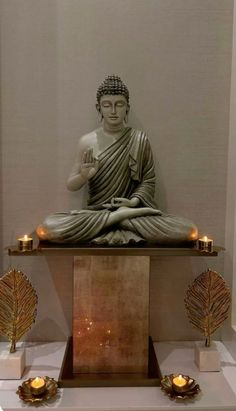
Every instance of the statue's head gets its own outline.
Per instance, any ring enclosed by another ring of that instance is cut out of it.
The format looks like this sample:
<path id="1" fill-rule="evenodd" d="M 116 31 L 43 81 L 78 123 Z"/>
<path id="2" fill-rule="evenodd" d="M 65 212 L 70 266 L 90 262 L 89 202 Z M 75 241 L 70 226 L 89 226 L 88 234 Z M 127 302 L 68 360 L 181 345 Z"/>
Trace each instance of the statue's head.
<path id="1" fill-rule="evenodd" d="M 120 77 L 115 75 L 111 75 L 111 76 L 106 77 L 102 84 L 98 87 L 96 98 L 97 96 L 97 103 L 99 106 L 101 98 L 101 97 L 105 95 L 123 95 L 126 99 L 128 105 L 129 103 L 129 92 L 127 87 L 123 82 Z"/>
<path id="2" fill-rule="evenodd" d="M 130 106 L 129 105 L 129 92 L 127 86 L 123 82 L 119 76 L 113 75 L 109 75 L 111 76 L 106 77 L 102 84 L 98 87 L 96 98 L 97 96 L 97 102 L 96 107 L 104 121 L 107 119 L 106 117 L 108 116 L 108 119 L 112 120 L 112 116 L 107 114 L 108 108 L 112 106 L 117 106 L 119 113 L 119 119 L 113 118 L 113 123 L 118 123 L 120 118 L 120 121 L 126 121 L 127 115 L 129 111 Z"/>

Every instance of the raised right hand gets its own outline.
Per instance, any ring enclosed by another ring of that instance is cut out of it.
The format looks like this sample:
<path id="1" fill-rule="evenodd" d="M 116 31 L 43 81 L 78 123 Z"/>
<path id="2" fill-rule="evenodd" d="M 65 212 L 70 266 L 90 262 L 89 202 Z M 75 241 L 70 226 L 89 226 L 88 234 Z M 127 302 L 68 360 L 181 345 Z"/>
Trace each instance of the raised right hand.
<path id="1" fill-rule="evenodd" d="M 97 158 L 93 156 L 93 150 L 92 148 L 88 148 L 84 153 L 82 157 L 80 172 L 81 177 L 86 181 L 91 179 L 96 173 L 98 169 L 98 163 L 99 163 Z"/>

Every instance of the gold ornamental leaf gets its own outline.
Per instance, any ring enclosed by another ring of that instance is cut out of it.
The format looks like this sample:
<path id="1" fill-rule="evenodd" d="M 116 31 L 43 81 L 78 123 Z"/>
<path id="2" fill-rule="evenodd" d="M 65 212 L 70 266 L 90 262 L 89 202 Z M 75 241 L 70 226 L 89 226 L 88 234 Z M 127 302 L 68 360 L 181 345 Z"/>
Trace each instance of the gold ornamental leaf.
<path id="1" fill-rule="evenodd" d="M 36 308 L 38 300 L 37 295 L 28 278 L 20 271 L 11 268 L 0 280 L 0 334 L 6 336 L 11 343 L 10 352 L 15 352 L 15 346 L 17 341 L 30 329 L 32 324 L 35 320 L 37 312 Z"/>
<path id="2" fill-rule="evenodd" d="M 207 271 L 198 276 L 188 288 L 186 293 L 185 304 L 190 323 L 202 333 L 206 339 L 205 345 L 209 347 L 211 336 L 222 324 L 228 316 L 228 313 L 231 301 L 230 290 L 222 276 L 216 272 L 209 269 Z"/>

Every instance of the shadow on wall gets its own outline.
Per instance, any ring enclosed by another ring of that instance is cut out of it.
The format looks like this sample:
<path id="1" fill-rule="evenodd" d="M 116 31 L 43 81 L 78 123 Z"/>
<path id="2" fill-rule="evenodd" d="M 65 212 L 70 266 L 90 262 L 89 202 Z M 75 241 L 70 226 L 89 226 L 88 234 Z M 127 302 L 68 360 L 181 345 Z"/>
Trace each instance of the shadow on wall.
<path id="1" fill-rule="evenodd" d="M 0 248 L 2 251 L 3 247 L 3 205 L 2 201 L 3 197 L 3 184 L 2 177 L 3 173 L 2 166 L 2 155 L 0 155 Z M 2 122 L 2 103 L 1 92 L 0 94 L 0 153 L 2 153 L 2 126 L 1 128 Z M 3 260 L 1 257 L 0 262 L 0 276 L 2 275 L 3 271 Z M 1 64 L 0 66 L 0 80 L 1 78 Z M 0 46 L 0 56 L 1 54 L 1 44 Z"/>
<path id="2" fill-rule="evenodd" d="M 35 323 L 25 337 L 26 341 L 66 341 L 71 334 L 72 326 L 73 283 L 73 257 L 57 256 L 52 256 L 50 257 L 39 257 L 33 259 L 33 264 L 35 268 L 31 267 L 27 272 L 38 273 L 32 276 L 32 282 L 38 296 L 38 312 Z"/>
<path id="3" fill-rule="evenodd" d="M 163 257 L 161 258 L 154 258 L 151 260 L 150 277 L 150 334 L 154 341 L 172 341 L 201 340 L 205 338 L 189 322 L 186 311 L 184 301 L 188 285 L 190 285 L 194 279 L 208 268 L 207 259 L 200 257 L 196 258 L 176 257 L 169 258 Z M 213 335 L 215 339 L 219 338 L 217 333 Z"/>
<path id="4" fill-rule="evenodd" d="M 26 337 L 24 341 L 42 341 L 42 330 L 46 330 L 46 338 L 43 339 L 49 342 L 50 341 L 66 341 L 68 337 L 63 331 L 59 324 L 55 321 L 50 318 L 47 317 L 40 321 L 38 323 L 36 319 L 36 323 L 32 328 L 32 332 L 29 332 Z"/>

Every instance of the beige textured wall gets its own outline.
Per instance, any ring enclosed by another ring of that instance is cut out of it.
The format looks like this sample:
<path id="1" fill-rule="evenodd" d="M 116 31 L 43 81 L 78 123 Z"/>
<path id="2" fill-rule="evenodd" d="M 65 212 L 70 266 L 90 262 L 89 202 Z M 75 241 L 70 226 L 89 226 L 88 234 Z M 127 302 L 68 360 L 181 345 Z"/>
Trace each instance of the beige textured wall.
<path id="1" fill-rule="evenodd" d="M 236 160 L 236 119 L 235 115 L 236 105 L 236 13 L 235 0 L 234 2 L 234 14 L 233 37 L 232 67 L 231 84 L 230 115 L 230 129 L 229 136 L 228 159 L 227 197 L 226 208 L 226 231 L 225 246 L 226 250 L 225 253 L 224 270 L 227 281 L 232 287 L 232 315 L 230 316 L 223 329 L 222 336 L 224 341 L 231 353 L 236 359 L 236 277 Z"/>
<path id="2" fill-rule="evenodd" d="M 1 0 L 2 35 L 1 39 L 2 149 L 2 195 L 3 246 L 13 243 L 18 236 L 32 230 L 50 212 L 79 208 L 83 201 L 83 193 L 66 192 L 65 184 L 79 136 L 96 127 L 97 119 L 94 106 L 96 89 L 106 74 L 119 74 L 129 86 L 131 97 L 130 125 L 148 131 L 157 164 L 157 197 L 160 207 L 172 213 L 190 218 L 196 222 L 201 233 L 211 234 L 217 244 L 224 245 L 230 83 L 233 0 L 22 0 Z M 218 258 L 178 258 L 153 260 L 151 270 L 151 330 L 155 339 L 188 339 L 197 337 L 186 320 L 183 301 L 184 293 L 189 282 L 209 265 L 223 271 L 223 254 Z M 70 333 L 72 280 L 72 262 L 70 258 L 9 258 L 4 251 L 4 270 L 11 264 L 20 268 L 31 278 L 39 294 L 38 320 L 29 337 L 37 339 L 63 339 Z"/>

